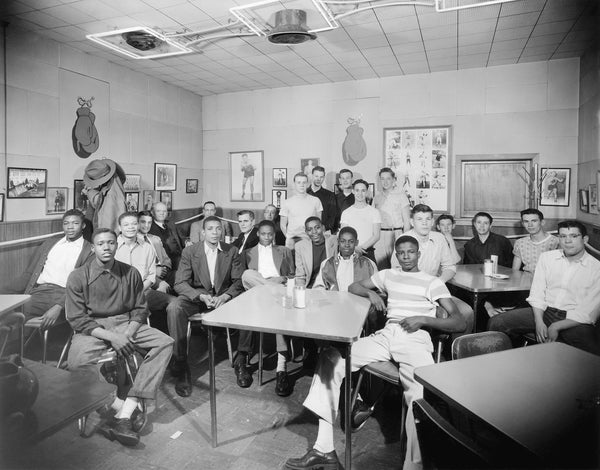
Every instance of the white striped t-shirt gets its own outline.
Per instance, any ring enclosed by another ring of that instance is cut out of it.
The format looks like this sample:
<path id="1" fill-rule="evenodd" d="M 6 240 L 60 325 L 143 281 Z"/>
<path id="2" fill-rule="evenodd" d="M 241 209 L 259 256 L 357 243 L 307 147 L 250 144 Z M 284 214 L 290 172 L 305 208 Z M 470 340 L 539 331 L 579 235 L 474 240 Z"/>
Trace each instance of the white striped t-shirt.
<path id="1" fill-rule="evenodd" d="M 371 278 L 376 287 L 388 294 L 387 308 L 387 319 L 399 319 L 405 317 L 421 315 L 435 317 L 436 315 L 437 300 L 441 298 L 450 298 L 451 296 L 445 284 L 438 278 L 424 272 L 406 272 L 394 269 L 387 269 L 374 274 Z"/>

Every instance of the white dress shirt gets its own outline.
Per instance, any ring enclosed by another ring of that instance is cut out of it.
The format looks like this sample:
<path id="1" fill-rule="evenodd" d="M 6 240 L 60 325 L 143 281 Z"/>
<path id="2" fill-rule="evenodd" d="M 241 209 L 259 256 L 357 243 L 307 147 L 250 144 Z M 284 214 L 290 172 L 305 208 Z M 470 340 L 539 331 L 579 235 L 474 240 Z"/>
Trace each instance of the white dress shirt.
<path id="1" fill-rule="evenodd" d="M 220 241 L 217 245 L 217 248 L 214 248 L 205 242 L 204 243 L 204 247 L 208 265 L 211 283 L 211 286 L 214 287 L 215 275 L 217 256 L 217 251 L 222 251 L 220 244 Z"/>
<path id="2" fill-rule="evenodd" d="M 272 245 L 264 246 L 258 243 L 258 272 L 266 279 L 273 277 L 277 277 L 281 275 L 280 274 L 276 267 L 274 262 L 272 249 Z"/>
<path id="3" fill-rule="evenodd" d="M 67 278 L 74 269 L 75 265 L 83 247 L 83 238 L 81 235 L 76 241 L 69 241 L 66 236 L 61 239 L 50 249 L 43 269 L 37 281 L 37 284 L 54 284 L 62 287 L 66 287 Z"/>

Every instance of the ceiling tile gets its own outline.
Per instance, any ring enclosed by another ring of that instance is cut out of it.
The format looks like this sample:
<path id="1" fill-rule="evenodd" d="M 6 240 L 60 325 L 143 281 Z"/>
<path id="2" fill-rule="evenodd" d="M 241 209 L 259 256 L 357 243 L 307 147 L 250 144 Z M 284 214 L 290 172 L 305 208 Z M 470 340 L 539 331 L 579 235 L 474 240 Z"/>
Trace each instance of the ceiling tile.
<path id="1" fill-rule="evenodd" d="M 535 12 L 516 15 L 501 17 L 498 21 L 497 29 L 511 29 L 518 28 L 526 26 L 532 26 L 536 24 L 539 17 L 539 13 Z"/>
<path id="2" fill-rule="evenodd" d="M 537 46 L 550 44 L 554 44 L 558 45 L 566 37 L 565 33 L 556 34 L 548 35 L 543 36 L 531 37 L 527 43 L 528 46 Z"/>
<path id="3" fill-rule="evenodd" d="M 43 28 L 53 28 L 65 26 L 69 23 L 60 19 L 52 16 L 42 11 L 36 10 L 28 12 L 24 12 L 17 15 L 17 17 L 22 19 L 33 23 Z"/>
<path id="4" fill-rule="evenodd" d="M 397 32 L 387 32 L 386 35 L 387 39 L 391 45 L 395 45 L 407 43 L 417 42 L 422 40 L 421 30 L 407 30 L 409 31 Z"/>
<path id="5" fill-rule="evenodd" d="M 494 38 L 494 31 L 488 31 L 486 32 L 482 32 L 474 34 L 461 34 L 458 38 L 458 42 L 459 46 L 475 45 L 484 42 L 491 42 Z"/>
<path id="6" fill-rule="evenodd" d="M 405 74 L 410 74 L 429 73 L 429 68 L 426 62 L 404 62 L 400 64 Z"/>
<path id="7" fill-rule="evenodd" d="M 533 30 L 532 36 L 551 35 L 549 34 L 561 33 L 570 31 L 573 26 L 576 22 L 573 20 L 569 20 L 567 21 L 556 22 L 542 23 L 538 23 Z"/>
<path id="8" fill-rule="evenodd" d="M 464 55 L 479 54 L 485 53 L 485 54 L 489 53 L 492 43 L 481 43 L 483 44 L 463 46 L 459 47 L 459 53 Z"/>
<path id="9" fill-rule="evenodd" d="M 378 36 L 362 38 L 355 39 L 355 42 L 358 47 L 362 49 L 367 49 L 385 46 L 389 45 L 388 41 L 385 36 L 381 35 Z"/>
<path id="10" fill-rule="evenodd" d="M 81 23 L 93 21 L 98 19 L 94 17 L 77 9 L 70 5 L 61 5 L 59 6 L 53 7 L 45 9 L 44 12 L 45 13 L 55 17 L 71 25 Z"/>
<path id="11" fill-rule="evenodd" d="M 459 23 L 458 27 L 458 31 L 460 35 L 466 34 L 470 34 L 483 33 L 495 30 L 497 22 L 496 19 L 490 19 L 486 20 L 475 21 L 466 23 Z"/>
<path id="12" fill-rule="evenodd" d="M 501 41 L 494 41 L 491 51 L 495 51 L 510 50 L 518 49 L 520 50 L 524 48 L 527 42 L 527 39 L 513 39 L 515 40 Z"/>
<path id="13" fill-rule="evenodd" d="M 501 6 L 500 16 L 506 16 L 517 15 L 532 12 L 540 12 L 543 8 L 547 1 L 548 0 L 528 0 L 526 1 L 519 1 L 515 2 L 503 3 Z"/>
<path id="14" fill-rule="evenodd" d="M 486 19 L 498 19 L 501 6 L 499 3 L 498 5 L 492 5 L 485 7 L 481 8 L 472 8 L 458 11 L 458 19 L 459 23 L 483 20 Z"/>
<path id="15" fill-rule="evenodd" d="M 533 26 L 523 26 L 525 27 L 506 29 L 496 29 L 494 36 L 494 41 L 500 41 L 513 40 L 525 38 L 528 38 L 531 34 L 533 30 Z"/>
<path id="16" fill-rule="evenodd" d="M 421 31 L 424 39 L 434 39 L 450 37 L 456 37 L 458 33 L 457 25 L 445 25 L 440 27 L 432 28 L 423 28 Z"/>

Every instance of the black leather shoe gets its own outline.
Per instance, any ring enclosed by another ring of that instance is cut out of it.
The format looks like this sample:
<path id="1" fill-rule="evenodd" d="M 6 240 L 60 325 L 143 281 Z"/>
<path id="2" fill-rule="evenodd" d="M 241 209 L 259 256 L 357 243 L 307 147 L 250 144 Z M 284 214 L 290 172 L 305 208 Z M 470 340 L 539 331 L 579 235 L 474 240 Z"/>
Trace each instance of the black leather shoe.
<path id="1" fill-rule="evenodd" d="M 184 373 L 187 366 L 187 361 L 183 360 L 184 361 L 178 361 L 174 359 L 173 358 L 169 364 L 169 370 L 172 377 L 179 377 Z"/>
<path id="2" fill-rule="evenodd" d="M 96 411 L 99 415 L 102 420 L 107 421 L 112 421 L 116 413 L 116 411 L 109 404 L 105 404 L 100 407 L 101 408 L 96 409 Z"/>
<path id="3" fill-rule="evenodd" d="M 351 413 L 351 426 L 352 432 L 358 431 L 364 426 L 368 419 L 373 413 L 373 408 L 368 406 L 361 400 L 357 399 Z"/>
<path id="4" fill-rule="evenodd" d="M 244 361 L 238 360 L 234 365 L 234 370 L 236 375 L 237 381 L 237 385 L 242 388 L 247 388 L 251 385 L 253 380 L 251 374 L 246 365 Z"/>
<path id="5" fill-rule="evenodd" d="M 147 416 L 145 411 L 140 410 L 140 408 L 136 407 L 132 414 L 130 419 L 131 423 L 131 427 L 134 432 L 139 433 L 143 430 L 147 422 Z"/>
<path id="6" fill-rule="evenodd" d="M 175 390 L 178 395 L 182 397 L 189 397 L 192 392 L 192 384 L 191 373 L 188 365 L 186 364 L 184 369 L 182 373 L 178 378 L 175 386 Z"/>
<path id="7" fill-rule="evenodd" d="M 326 470 L 338 470 L 340 462 L 335 451 L 332 451 L 328 453 L 323 453 L 315 449 L 310 449 L 302 458 L 294 458 L 288 459 L 285 465 L 288 469 L 297 470 L 311 469 L 315 470 L 319 469 Z"/>
<path id="8" fill-rule="evenodd" d="M 123 445 L 128 446 L 134 446 L 138 444 L 140 440 L 139 436 L 136 432 L 132 430 L 131 423 L 130 419 L 126 418 L 121 419 L 114 419 L 110 426 L 109 432 L 108 436 L 110 440 L 116 440 Z"/>
<path id="9" fill-rule="evenodd" d="M 286 371 L 276 372 L 276 385 L 275 390 L 277 395 L 283 397 L 287 397 L 292 393 L 293 389 Z"/>

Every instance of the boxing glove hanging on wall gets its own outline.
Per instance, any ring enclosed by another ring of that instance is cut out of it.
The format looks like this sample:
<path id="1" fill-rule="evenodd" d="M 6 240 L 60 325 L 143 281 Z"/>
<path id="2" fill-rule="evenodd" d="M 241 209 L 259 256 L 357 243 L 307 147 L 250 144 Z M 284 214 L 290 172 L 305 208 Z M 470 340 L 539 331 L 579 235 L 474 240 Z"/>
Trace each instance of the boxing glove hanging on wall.
<path id="1" fill-rule="evenodd" d="M 360 122 L 360 118 L 356 119 L 352 118 L 348 118 L 347 122 L 351 125 L 346 130 L 347 134 L 342 146 L 342 151 L 344 162 L 350 166 L 354 166 L 365 158 L 367 152 L 366 143 L 363 138 L 364 129 L 359 126 Z"/>
<path id="2" fill-rule="evenodd" d="M 80 106 L 76 111 L 77 117 L 76 121 L 72 130 L 72 138 L 73 148 L 76 154 L 81 158 L 87 158 L 93 153 L 98 150 L 99 144 L 99 139 L 98 132 L 95 126 L 95 115 L 91 110 L 93 97 L 89 100 L 85 100 L 81 97 L 77 99 Z"/>

